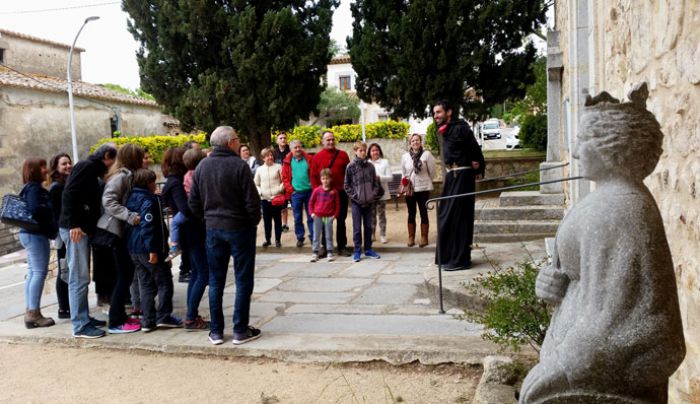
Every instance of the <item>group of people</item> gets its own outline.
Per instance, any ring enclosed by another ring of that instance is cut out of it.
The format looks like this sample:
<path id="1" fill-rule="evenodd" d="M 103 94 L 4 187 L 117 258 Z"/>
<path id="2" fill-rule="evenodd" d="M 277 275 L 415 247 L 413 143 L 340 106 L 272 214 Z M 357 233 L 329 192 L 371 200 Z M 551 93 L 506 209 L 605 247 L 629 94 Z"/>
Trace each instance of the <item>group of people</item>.
<path id="1" fill-rule="evenodd" d="M 389 197 L 390 166 L 378 144 L 354 143 L 354 160 L 336 146 L 333 132 L 322 133 L 322 149 L 311 157 L 296 140 L 287 145 L 285 133 L 279 134 L 277 148 L 262 150 L 263 164 L 259 166 L 232 126 L 220 126 L 210 136 L 211 152 L 207 155 L 195 144 L 167 149 L 160 164 L 166 183 L 159 192 L 146 150 L 133 144 L 100 146 L 92 155 L 73 166 L 70 157 L 63 153 L 53 157 L 49 165 L 41 158 L 28 158 L 22 166 L 22 194 L 40 227 L 35 233 L 22 229 L 19 240 L 27 251 L 29 268 L 25 289 L 27 308 L 24 319 L 27 328 L 52 326 L 55 321 L 42 315 L 40 299 L 48 268 L 50 241 L 58 251 L 60 275 L 56 286 L 60 318 L 70 318 L 75 338 L 98 338 L 105 335 L 104 326 L 113 335 L 162 328 L 182 328 L 209 331 L 209 340 L 216 345 L 224 342 L 223 294 L 230 257 L 234 259 L 236 291 L 233 319 L 233 344 L 241 344 L 258 338 L 262 332 L 249 324 L 250 302 L 253 289 L 257 227 L 262 217 L 264 224 L 264 247 L 270 246 L 274 221 L 276 246 L 281 246 L 281 234 L 285 229 L 286 205 L 291 202 L 298 248 L 304 245 L 307 232 L 312 246 L 311 262 L 343 256 L 381 258 L 371 247 L 378 226 L 380 241 L 386 242 L 385 202 Z M 483 173 L 483 157 L 469 128 L 463 120 L 452 119 L 452 109 L 444 102 L 434 106 L 447 170 L 444 195 L 468 192 L 474 188 L 474 180 Z M 432 153 L 424 151 L 420 135 L 411 135 L 409 151 L 401 158 L 401 174 L 413 184 L 405 199 L 408 207 L 408 246 L 416 245 L 416 209 L 421 218 L 419 247 L 428 245 L 429 222 L 426 203 L 432 190 L 436 167 Z M 470 267 L 471 223 L 459 222 L 473 216 L 473 197 L 450 200 L 439 207 L 442 243 L 438 256 L 447 271 Z M 173 284 L 170 260 L 181 254 L 191 267 L 186 296 L 187 311 L 184 321 L 173 314 Z M 89 261 L 92 250 L 95 279 L 108 284 L 96 287 L 98 294 L 109 292 L 109 323 L 90 317 L 88 305 Z M 198 307 L 208 285 L 210 322 L 199 316 Z M 354 250 L 348 249 L 345 223 L 349 206 L 352 214 Z M 168 231 L 163 211 L 168 206 L 174 218 Z M 103 266 L 115 268 L 111 281 L 104 281 Z M 129 316 L 124 307 L 129 299 L 133 310 Z"/>

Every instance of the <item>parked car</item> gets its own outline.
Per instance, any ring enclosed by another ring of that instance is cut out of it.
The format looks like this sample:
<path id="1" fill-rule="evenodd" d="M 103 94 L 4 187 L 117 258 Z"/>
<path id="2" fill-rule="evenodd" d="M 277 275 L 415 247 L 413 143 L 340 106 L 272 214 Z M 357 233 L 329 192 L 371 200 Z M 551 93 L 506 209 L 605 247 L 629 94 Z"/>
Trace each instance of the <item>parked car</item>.
<path id="1" fill-rule="evenodd" d="M 521 148 L 519 137 L 519 130 L 520 128 L 516 126 L 513 131 L 511 136 L 506 140 L 506 149 L 512 149 Z"/>
<path id="2" fill-rule="evenodd" d="M 481 124 L 481 129 L 484 139 L 490 139 L 494 138 L 501 139 L 501 133 L 500 122 L 496 119 L 490 119 Z"/>

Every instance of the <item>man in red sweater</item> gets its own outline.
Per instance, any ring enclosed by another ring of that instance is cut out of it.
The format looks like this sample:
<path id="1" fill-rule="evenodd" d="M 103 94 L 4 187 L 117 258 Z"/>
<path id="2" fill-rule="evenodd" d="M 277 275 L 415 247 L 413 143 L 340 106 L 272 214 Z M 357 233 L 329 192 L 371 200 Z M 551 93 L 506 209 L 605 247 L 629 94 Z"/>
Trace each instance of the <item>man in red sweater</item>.
<path id="1" fill-rule="evenodd" d="M 351 251 L 347 249 L 347 245 L 346 226 L 345 221 L 347 217 L 348 203 L 348 197 L 344 189 L 344 181 L 346 168 L 350 161 L 348 154 L 341 150 L 336 149 L 334 134 L 330 131 L 323 132 L 322 141 L 323 149 L 316 153 L 312 158 L 310 170 L 310 178 L 313 189 L 321 185 L 320 171 L 329 167 L 332 173 L 333 182 L 332 186 L 338 191 L 340 199 L 340 211 L 337 218 L 336 231 L 336 239 L 338 255 L 345 256 L 351 256 Z M 325 244 L 325 237 L 320 237 L 324 244 Z"/>

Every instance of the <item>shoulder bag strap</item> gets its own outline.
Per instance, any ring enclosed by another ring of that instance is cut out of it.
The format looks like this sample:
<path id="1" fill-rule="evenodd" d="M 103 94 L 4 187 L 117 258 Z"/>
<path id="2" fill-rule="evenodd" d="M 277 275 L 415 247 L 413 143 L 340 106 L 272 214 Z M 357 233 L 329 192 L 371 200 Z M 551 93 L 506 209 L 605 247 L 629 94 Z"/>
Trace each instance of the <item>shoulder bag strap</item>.
<path id="1" fill-rule="evenodd" d="M 28 188 L 29 183 L 25 184 L 24 185 L 20 191 L 18 195 L 20 198 L 24 199 L 24 194 L 26 190 L 27 186 Z"/>
<path id="2" fill-rule="evenodd" d="M 330 163 L 330 166 L 329 164 L 328 169 L 331 169 L 335 162 L 339 154 L 339 150 L 336 149 L 336 152 Z"/>

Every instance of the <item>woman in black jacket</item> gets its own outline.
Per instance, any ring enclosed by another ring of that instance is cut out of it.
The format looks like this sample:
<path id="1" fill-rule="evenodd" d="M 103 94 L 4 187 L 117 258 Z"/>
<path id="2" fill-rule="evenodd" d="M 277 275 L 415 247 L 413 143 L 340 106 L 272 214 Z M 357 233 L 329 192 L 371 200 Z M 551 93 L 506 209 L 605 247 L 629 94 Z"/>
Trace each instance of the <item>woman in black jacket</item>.
<path id="1" fill-rule="evenodd" d="M 49 239 L 56 238 L 58 229 L 52 210 L 48 192 L 41 184 L 46 180 L 48 172 L 46 160 L 34 156 L 25 160 L 22 167 L 22 179 L 24 186 L 20 194 L 25 200 L 34 220 L 39 223 L 39 230 L 32 232 L 24 229 L 20 230 L 19 236 L 21 244 L 27 251 L 28 270 L 25 282 L 26 311 L 24 318 L 25 325 L 28 329 L 39 327 L 47 327 L 55 324 L 53 319 L 43 317 L 40 310 L 40 302 L 44 284 L 48 272 L 49 256 Z"/>
<path id="2" fill-rule="evenodd" d="M 209 330 L 209 322 L 202 319 L 198 312 L 198 308 L 208 283 L 209 273 L 205 245 L 206 230 L 203 221 L 193 216 L 188 205 L 188 197 L 184 185 L 184 176 L 187 170 L 183 160 L 185 148 L 170 148 L 164 153 L 161 165 L 162 173 L 167 178 L 161 194 L 165 205 L 169 207 L 173 216 L 181 212 L 188 220 L 183 224 L 180 231 L 182 236 L 181 247 L 183 251 L 182 258 L 190 257 L 191 273 L 186 296 L 187 312 L 183 327 L 188 330 Z"/>
<path id="3" fill-rule="evenodd" d="M 49 179 L 51 183 L 48 191 L 53 213 L 53 218 L 57 224 L 60 216 L 62 203 L 62 196 L 65 183 L 72 169 L 72 162 L 70 156 L 65 153 L 60 153 L 51 158 L 49 166 Z M 67 279 L 68 269 L 65 260 L 67 250 L 58 236 L 56 240 L 60 246 L 57 250 L 58 266 L 59 274 L 56 278 L 56 290 L 58 305 L 58 319 L 70 319 L 70 314 Z"/>

